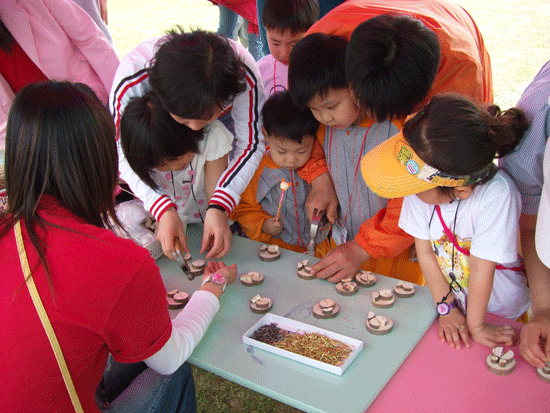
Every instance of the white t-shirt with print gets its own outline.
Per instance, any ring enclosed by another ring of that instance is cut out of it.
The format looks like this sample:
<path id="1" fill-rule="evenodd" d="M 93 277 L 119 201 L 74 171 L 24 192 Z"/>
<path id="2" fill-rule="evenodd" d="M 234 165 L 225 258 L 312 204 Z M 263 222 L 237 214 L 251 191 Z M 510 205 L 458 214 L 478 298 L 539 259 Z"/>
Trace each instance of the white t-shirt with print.
<path id="1" fill-rule="evenodd" d="M 205 188 L 205 162 L 218 159 L 229 153 L 232 147 L 233 136 L 221 122 L 217 120 L 206 126 L 204 132 L 205 136 L 199 144 L 199 153 L 194 156 L 189 166 L 183 170 L 162 172 L 163 171 L 154 170 L 154 178 L 159 186 L 159 191 L 169 196 L 176 205 L 178 213 L 184 223 L 203 223 L 208 203 Z"/>
<path id="2" fill-rule="evenodd" d="M 518 231 L 521 208 L 520 195 L 510 178 L 501 170 L 488 183 L 476 186 L 469 197 L 464 200 L 440 205 L 442 218 L 461 247 L 470 251 L 473 256 L 498 263 L 510 268 L 521 266 L 517 250 Z M 467 256 L 455 248 L 445 233 L 434 206 L 424 203 L 415 195 L 405 197 L 398 225 L 413 237 L 424 240 L 430 240 L 438 262 L 448 282 L 452 282 L 449 273 L 453 273 L 466 296 L 470 272 Z M 529 292 L 523 272 L 505 269 L 496 271 L 487 311 L 509 318 L 514 319 L 522 315 L 529 306 Z M 460 300 L 462 294 L 454 294 Z"/>

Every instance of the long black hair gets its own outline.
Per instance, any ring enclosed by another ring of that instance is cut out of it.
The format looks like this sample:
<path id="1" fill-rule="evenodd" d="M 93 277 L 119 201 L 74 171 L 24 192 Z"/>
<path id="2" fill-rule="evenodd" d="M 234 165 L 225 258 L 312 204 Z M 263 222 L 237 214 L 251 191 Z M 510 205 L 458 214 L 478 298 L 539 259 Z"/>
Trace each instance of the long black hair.
<path id="1" fill-rule="evenodd" d="M 43 194 L 52 195 L 66 208 L 89 223 L 98 227 L 110 227 L 109 218 L 119 225 L 114 212 L 114 191 L 118 178 L 118 157 L 116 148 L 114 123 L 110 114 L 88 86 L 80 83 L 49 81 L 27 85 L 15 97 L 8 116 L 6 135 L 5 170 L 8 208 L 0 217 L 0 238 L 4 237 L 20 218 L 41 261 L 48 273 L 48 267 L 45 261 L 45 246 L 38 236 L 37 227 L 45 229 L 47 223 L 36 213 Z"/>

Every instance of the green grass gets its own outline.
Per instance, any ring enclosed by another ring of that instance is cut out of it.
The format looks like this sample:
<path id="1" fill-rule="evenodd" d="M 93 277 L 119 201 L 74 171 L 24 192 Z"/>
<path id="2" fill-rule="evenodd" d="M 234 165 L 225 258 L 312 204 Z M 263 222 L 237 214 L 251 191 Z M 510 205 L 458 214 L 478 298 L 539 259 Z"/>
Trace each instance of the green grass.
<path id="1" fill-rule="evenodd" d="M 531 0 L 527 2 L 519 2 L 515 0 L 459 0 L 458 2 L 471 14 L 481 31 L 492 62 L 495 102 L 504 109 L 515 105 L 524 89 L 541 67 L 550 57 L 549 25 L 550 7 L 548 0 Z M 109 26 L 118 54 L 122 58 L 140 42 L 155 36 L 161 35 L 178 24 L 187 29 L 199 28 L 213 31 L 217 30 L 218 8 L 206 0 L 165 0 L 161 1 L 141 0 L 110 0 L 109 5 Z M 198 408 L 199 412 L 245 412 L 284 413 L 297 412 L 297 410 L 200 369 L 193 367 L 197 393 Z"/>

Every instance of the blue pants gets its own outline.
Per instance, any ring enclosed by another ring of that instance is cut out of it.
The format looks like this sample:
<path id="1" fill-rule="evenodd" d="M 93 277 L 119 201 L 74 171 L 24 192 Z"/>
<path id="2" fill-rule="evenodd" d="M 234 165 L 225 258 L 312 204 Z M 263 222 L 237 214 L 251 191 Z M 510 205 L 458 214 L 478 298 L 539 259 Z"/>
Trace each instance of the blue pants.
<path id="1" fill-rule="evenodd" d="M 175 372 L 171 375 L 161 375 L 149 368 L 144 362 L 129 364 L 118 363 L 110 355 L 102 380 L 96 392 L 96 402 L 103 413 L 196 413 L 196 400 L 194 382 L 189 364 L 185 363 Z"/>
<path id="2" fill-rule="evenodd" d="M 237 26 L 238 14 L 232 10 L 220 4 L 218 5 L 219 11 L 219 24 L 217 33 L 233 40 L 237 40 L 238 30 Z M 248 33 L 247 30 L 248 21 L 246 19 L 243 29 L 247 36 L 243 43 L 248 49 L 251 54 L 256 61 L 264 56 L 260 36 L 253 33 Z"/>

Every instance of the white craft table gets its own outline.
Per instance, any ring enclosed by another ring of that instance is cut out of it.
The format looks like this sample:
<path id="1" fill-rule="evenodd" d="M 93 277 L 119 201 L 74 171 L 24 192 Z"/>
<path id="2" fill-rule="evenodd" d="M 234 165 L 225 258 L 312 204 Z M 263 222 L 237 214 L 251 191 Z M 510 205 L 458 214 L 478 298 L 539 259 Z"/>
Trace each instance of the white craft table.
<path id="1" fill-rule="evenodd" d="M 381 276 L 375 286 L 368 288 L 361 287 L 358 294 L 350 297 L 338 295 L 333 284 L 323 280 L 301 280 L 296 273 L 297 263 L 308 256 L 285 250 L 278 261 L 268 263 L 259 260 L 258 254 L 261 243 L 234 236 L 230 252 L 223 260 L 226 264 L 237 263 L 239 276 L 254 269 L 265 275 L 262 285 L 250 287 L 243 286 L 238 279 L 228 287 L 221 299 L 221 308 L 189 360 L 192 364 L 282 402 L 308 412 L 364 412 L 396 371 L 435 319 L 435 312 L 429 289 L 419 286 L 413 298 L 396 298 L 396 304 L 390 309 L 375 309 L 371 302 L 371 292 L 383 288 L 393 288 L 397 280 Z M 365 347 L 341 377 L 244 344 L 241 336 L 264 315 L 249 311 L 249 299 L 258 294 L 272 298 L 274 302 L 272 313 L 326 329 L 363 341 Z M 167 289 L 177 288 L 191 293 L 200 287 L 200 277 L 189 282 L 175 262 L 163 257 L 157 261 Z M 365 328 L 366 316 L 369 310 L 392 318 L 395 323 L 393 331 L 385 336 L 373 336 Z M 334 319 L 322 320 L 312 317 L 312 307 L 323 298 L 333 298 L 340 307 L 340 314 Z M 195 260 L 199 257 L 198 252 L 203 228 L 196 225 L 188 225 L 189 248 Z"/>

